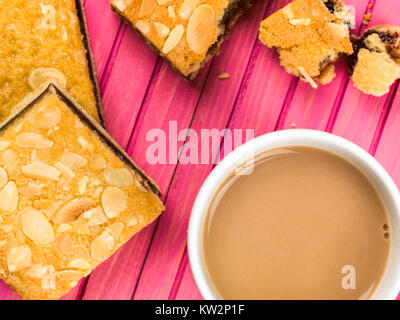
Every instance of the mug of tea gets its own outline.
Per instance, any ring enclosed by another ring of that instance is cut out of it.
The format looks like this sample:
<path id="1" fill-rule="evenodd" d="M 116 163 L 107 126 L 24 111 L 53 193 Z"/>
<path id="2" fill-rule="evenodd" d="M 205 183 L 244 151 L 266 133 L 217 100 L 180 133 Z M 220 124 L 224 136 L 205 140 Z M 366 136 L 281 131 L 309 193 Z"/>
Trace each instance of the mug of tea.
<path id="1" fill-rule="evenodd" d="M 192 209 L 188 235 L 189 260 L 196 283 L 202 295 L 206 299 L 395 299 L 400 290 L 400 194 L 394 182 L 377 161 L 364 150 L 343 138 L 323 132 L 298 129 L 271 133 L 252 140 L 233 151 L 216 167 L 203 184 Z"/>

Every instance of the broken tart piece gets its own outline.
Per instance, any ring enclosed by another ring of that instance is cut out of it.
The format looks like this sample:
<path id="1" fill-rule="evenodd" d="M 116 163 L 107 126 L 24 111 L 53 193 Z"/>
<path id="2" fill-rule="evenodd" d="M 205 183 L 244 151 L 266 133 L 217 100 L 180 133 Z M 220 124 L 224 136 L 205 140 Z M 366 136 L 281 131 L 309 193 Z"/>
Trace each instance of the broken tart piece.
<path id="1" fill-rule="evenodd" d="M 49 85 L 44 91 L 34 98 L 17 114 L 11 117 L 0 128 L 0 277 L 24 299 L 57 299 L 65 294 L 96 267 L 105 260 L 134 235 L 154 220 L 164 210 L 158 187 L 132 161 L 128 156 L 87 112 L 75 103 L 73 98 L 53 85 Z"/>
<path id="2" fill-rule="evenodd" d="M 334 68 L 331 64 L 337 60 L 340 54 L 351 54 L 353 50 L 350 40 L 349 30 L 354 24 L 354 18 L 342 0 L 294 0 L 294 1 L 264 20 L 261 24 L 259 32 L 259 39 L 269 48 L 276 47 L 279 53 L 281 64 L 287 72 L 300 78 L 316 88 L 318 83 L 327 84 L 335 77 Z"/>
<path id="3" fill-rule="evenodd" d="M 355 86 L 365 93 L 377 96 L 382 96 L 388 93 L 393 82 L 400 78 L 400 45 L 399 41 L 400 27 L 387 25 L 376 26 L 366 30 L 361 37 L 353 36 L 351 38 L 354 50 L 353 54 L 347 57 L 347 62 L 349 73 Z"/>
<path id="4" fill-rule="evenodd" d="M 170 65 L 184 77 L 189 80 L 194 78 L 200 69 L 209 59 L 218 54 L 220 45 L 234 23 L 244 10 L 250 6 L 250 0 L 132 0 L 111 0 L 112 9 L 130 25 L 135 31 L 139 33 L 154 50 L 168 61 Z"/>
<path id="5" fill-rule="evenodd" d="M 37 89 L 42 85 L 50 81 L 55 82 L 67 89 L 88 112 L 97 120 L 102 122 L 102 113 L 100 97 L 92 55 L 90 49 L 84 13 L 81 0 L 14 0 L 12 1 L 1 1 L 0 16 L 0 122 L 4 121 L 14 110 L 15 105 L 21 101 L 27 94 Z"/>

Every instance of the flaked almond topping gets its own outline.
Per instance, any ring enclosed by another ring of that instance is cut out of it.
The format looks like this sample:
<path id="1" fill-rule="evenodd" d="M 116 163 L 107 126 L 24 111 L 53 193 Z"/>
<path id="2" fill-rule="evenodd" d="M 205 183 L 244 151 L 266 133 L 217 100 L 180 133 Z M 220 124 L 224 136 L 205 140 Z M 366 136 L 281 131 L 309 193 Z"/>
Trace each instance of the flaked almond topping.
<path id="1" fill-rule="evenodd" d="M 189 48 L 196 53 L 200 54 L 207 51 L 212 44 L 216 41 L 216 30 L 214 12 L 213 8 L 209 5 L 201 5 L 194 11 L 189 20 L 187 28 L 186 38 Z"/>
<path id="2" fill-rule="evenodd" d="M 69 167 L 60 162 L 57 162 L 54 166 L 59 170 L 60 170 L 62 174 L 68 181 L 72 180 L 75 176 L 75 174 L 73 170 Z"/>
<path id="3" fill-rule="evenodd" d="M 81 272 L 74 270 L 65 270 L 61 271 L 58 271 L 56 275 L 59 280 L 64 281 L 73 282 L 77 283 L 77 281 L 83 277 L 83 274 Z"/>
<path id="4" fill-rule="evenodd" d="M 127 223 L 127 226 L 130 227 L 134 226 L 138 224 L 138 221 L 136 217 L 133 217 L 129 218 L 129 219 Z"/>
<path id="5" fill-rule="evenodd" d="M 294 14 L 291 8 L 291 5 L 288 5 L 283 8 L 282 7 L 282 12 L 284 16 L 288 19 L 292 19 L 294 18 Z"/>
<path id="6" fill-rule="evenodd" d="M 0 151 L 4 151 L 10 144 L 10 142 L 8 141 L 0 141 Z"/>
<path id="7" fill-rule="evenodd" d="M 22 167 L 22 172 L 29 177 L 34 178 L 48 180 L 55 181 L 59 181 L 61 172 L 57 169 L 44 163 L 40 162 L 34 162 L 34 163 L 26 165 Z"/>
<path id="8" fill-rule="evenodd" d="M 158 37 L 163 38 L 167 37 L 170 32 L 170 30 L 167 26 L 163 24 L 158 22 L 154 22 L 153 25 L 156 30 Z"/>
<path id="9" fill-rule="evenodd" d="M 86 176 L 82 178 L 78 183 L 78 191 L 80 195 L 82 195 L 86 192 L 88 183 L 89 182 L 89 178 Z"/>
<path id="10" fill-rule="evenodd" d="M 56 242 L 56 246 L 60 253 L 64 255 L 69 256 L 73 254 L 73 243 L 71 235 L 68 233 L 64 234 L 63 234 L 57 237 Z"/>
<path id="11" fill-rule="evenodd" d="M 57 69 L 51 68 L 39 68 L 35 70 L 29 75 L 28 82 L 30 87 L 34 90 L 36 90 L 42 85 L 49 82 L 55 82 L 65 88 L 67 84 L 67 81 L 63 73 Z"/>
<path id="12" fill-rule="evenodd" d="M 42 19 L 40 27 L 44 29 L 50 29 L 55 30 L 56 28 L 56 9 L 51 5 L 45 5 L 42 3 L 40 3 L 41 9 L 41 11 L 44 16 Z"/>
<path id="13" fill-rule="evenodd" d="M 176 16 L 174 7 L 171 5 L 167 7 L 168 13 L 169 18 L 175 18 Z"/>
<path id="14" fill-rule="evenodd" d="M 173 0 L 157 0 L 157 3 L 161 6 L 162 6 L 172 1 Z"/>
<path id="15" fill-rule="evenodd" d="M 88 162 L 85 158 L 80 155 L 70 152 L 65 152 L 62 157 L 61 160 L 61 162 L 72 169 L 78 169 L 86 166 Z"/>
<path id="16" fill-rule="evenodd" d="M 16 139 L 15 143 L 20 147 L 25 148 L 42 149 L 46 149 L 52 147 L 54 143 L 50 140 L 46 139 L 46 138 L 39 134 L 26 132 L 27 133 L 22 133 L 17 136 Z"/>
<path id="17" fill-rule="evenodd" d="M 68 265 L 69 268 L 84 270 L 87 270 L 91 268 L 91 266 L 88 261 L 87 261 L 83 259 L 74 259 L 76 260 L 72 260 Z"/>
<path id="18" fill-rule="evenodd" d="M 103 261 L 107 259 L 110 255 L 114 246 L 115 241 L 110 232 L 111 231 L 105 230 L 97 237 L 92 241 L 91 246 L 91 254 L 92 258 L 99 261 Z"/>
<path id="19" fill-rule="evenodd" d="M 300 18 L 298 19 L 291 19 L 290 18 L 289 23 L 295 26 L 306 26 L 310 25 L 311 21 L 309 18 Z"/>
<path id="20" fill-rule="evenodd" d="M 135 27 L 144 35 L 146 35 L 150 32 L 151 28 L 149 24 L 149 23 L 145 22 L 147 21 L 140 20 L 135 23 Z"/>
<path id="21" fill-rule="evenodd" d="M 118 240 L 121 234 L 124 229 L 124 223 L 120 222 L 118 222 L 111 224 L 109 227 L 110 230 L 115 239 L 117 239 Z"/>
<path id="22" fill-rule="evenodd" d="M 120 187 L 124 187 L 131 186 L 134 182 L 132 174 L 128 169 L 124 168 L 107 168 L 104 173 L 104 177 L 107 182 L 108 183 L 112 185 Z"/>
<path id="23" fill-rule="evenodd" d="M 301 74 L 307 83 L 308 83 L 313 87 L 311 88 L 317 89 L 318 87 L 318 85 L 316 83 L 306 71 L 303 67 L 299 66 L 301 67 L 298 68 Z"/>
<path id="24" fill-rule="evenodd" d="M 113 0 L 112 2 L 113 4 L 119 11 L 124 12 L 126 9 L 127 8 L 125 4 L 124 0 Z"/>
<path id="25" fill-rule="evenodd" d="M 188 19 L 194 10 L 197 6 L 199 2 L 199 0 L 184 0 L 180 8 L 178 13 L 181 18 L 184 19 Z"/>
<path id="26" fill-rule="evenodd" d="M 40 210 L 42 213 L 46 214 L 47 217 L 51 219 L 59 208 L 61 203 L 46 199 L 41 199 L 39 200 L 35 200 L 34 202 L 34 206 L 35 208 Z"/>
<path id="27" fill-rule="evenodd" d="M 45 275 L 43 266 L 40 264 L 33 264 L 25 273 L 28 277 L 36 279 L 43 279 L 43 278 Z"/>
<path id="28" fill-rule="evenodd" d="M 54 232 L 50 223 L 44 215 L 37 210 L 33 208 L 28 208 L 23 211 L 20 216 L 22 229 L 25 235 L 38 245 L 45 246 L 51 244 L 54 240 Z"/>
<path id="29" fill-rule="evenodd" d="M 9 181 L 3 188 L 0 192 L 0 210 L 2 211 L 6 211 L 11 212 L 16 210 L 17 209 L 18 201 L 18 190 L 16 185 L 14 181 Z"/>
<path id="30" fill-rule="evenodd" d="M 32 254 L 31 250 L 28 246 L 24 245 L 21 246 L 12 248 L 9 252 L 7 256 L 7 265 L 8 269 L 11 273 L 20 271 L 30 267 L 32 264 Z"/>
<path id="31" fill-rule="evenodd" d="M 0 166 L 0 188 L 3 188 L 5 184 L 6 184 L 8 180 L 8 176 L 6 171 L 2 168 Z"/>
<path id="32" fill-rule="evenodd" d="M 47 129 L 51 128 L 55 126 L 60 122 L 62 114 L 61 113 L 60 109 L 54 106 L 53 107 L 41 108 L 37 114 L 33 117 L 31 123 L 36 125 L 37 126 L 42 129 Z"/>
<path id="33" fill-rule="evenodd" d="M 60 208 L 56 213 L 53 220 L 57 224 L 66 223 L 71 222 L 76 220 L 86 211 L 94 207 L 96 203 L 93 199 L 86 197 L 77 198 L 70 201 Z"/>
<path id="34" fill-rule="evenodd" d="M 43 188 L 44 186 L 40 184 L 38 184 L 31 182 L 27 182 L 29 183 L 24 186 L 20 186 L 18 191 L 20 192 L 18 193 L 28 196 L 40 196 Z"/>
<path id="35" fill-rule="evenodd" d="M 60 224 L 60 225 L 57 229 L 57 233 L 61 233 L 68 232 L 72 230 L 72 226 L 70 224 L 62 223 L 64 224 Z"/>
<path id="36" fill-rule="evenodd" d="M 328 22 L 327 25 L 336 37 L 340 39 L 344 39 L 348 34 L 348 30 L 347 27 L 341 24 L 331 23 L 333 22 Z"/>
<path id="37" fill-rule="evenodd" d="M 120 216 L 118 215 L 123 212 L 127 207 L 128 198 L 125 192 L 118 188 L 114 187 L 109 187 L 104 190 L 101 199 L 103 209 L 106 215 L 110 219 Z"/>
<path id="38" fill-rule="evenodd" d="M 88 220 L 87 224 L 90 226 L 96 226 L 101 225 L 107 222 L 108 220 L 100 206 L 93 208 L 83 213 L 83 215 L 82 215 L 84 219 Z"/>
<path id="39" fill-rule="evenodd" d="M 15 152 L 14 151 L 10 149 L 7 149 L 3 152 L 2 152 L 0 156 L 5 168 L 9 173 L 15 171 L 13 170 L 17 169 L 19 163 L 19 159 Z"/>
<path id="40" fill-rule="evenodd" d="M 142 0 L 141 6 L 139 12 L 139 18 L 145 17 L 151 15 L 154 9 L 155 3 L 154 5 L 154 0 Z"/>
<path id="41" fill-rule="evenodd" d="M 92 153 L 93 153 L 95 149 L 93 144 L 89 142 L 84 138 L 82 137 L 78 137 L 77 141 L 80 146 L 84 149 Z"/>
<path id="42" fill-rule="evenodd" d="M 96 154 L 93 158 L 92 163 L 93 169 L 96 170 L 102 170 L 106 168 L 106 162 L 103 156 Z"/>
<path id="43" fill-rule="evenodd" d="M 76 53 L 75 51 L 74 57 L 75 61 L 81 64 L 81 65 L 85 65 L 87 62 L 85 54 L 85 52 L 81 51 L 77 51 Z"/>
<path id="44" fill-rule="evenodd" d="M 175 26 L 175 27 L 170 33 L 166 41 L 162 50 L 162 54 L 167 54 L 171 51 L 178 45 L 182 38 L 185 30 L 183 25 L 181 24 Z"/>
<path id="45" fill-rule="evenodd" d="M 56 288 L 56 283 L 55 274 L 53 273 L 49 273 L 51 274 L 47 274 L 42 280 L 41 283 L 42 289 L 46 291 L 51 290 L 55 290 Z"/>

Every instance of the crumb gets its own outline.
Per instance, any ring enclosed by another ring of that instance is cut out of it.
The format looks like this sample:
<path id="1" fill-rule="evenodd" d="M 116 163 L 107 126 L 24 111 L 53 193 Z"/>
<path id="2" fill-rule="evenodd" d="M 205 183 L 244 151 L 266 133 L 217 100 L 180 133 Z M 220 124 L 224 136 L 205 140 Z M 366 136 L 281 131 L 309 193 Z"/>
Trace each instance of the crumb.
<path id="1" fill-rule="evenodd" d="M 371 13 L 368 13 L 364 15 L 362 23 L 364 24 L 362 25 L 368 25 L 371 19 Z"/>
<path id="2" fill-rule="evenodd" d="M 221 72 L 223 73 L 218 74 L 218 78 L 223 79 L 228 79 L 230 78 L 230 74 L 225 72 Z"/>
<path id="3" fill-rule="evenodd" d="M 294 128 L 296 127 L 296 123 L 292 122 L 293 123 L 289 124 L 289 127 Z"/>

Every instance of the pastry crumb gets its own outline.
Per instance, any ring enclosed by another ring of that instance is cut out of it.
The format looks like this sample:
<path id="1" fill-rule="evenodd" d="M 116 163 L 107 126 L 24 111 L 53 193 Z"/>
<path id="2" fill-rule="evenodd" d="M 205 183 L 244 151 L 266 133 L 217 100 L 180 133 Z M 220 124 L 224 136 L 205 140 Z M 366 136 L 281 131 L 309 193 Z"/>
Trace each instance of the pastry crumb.
<path id="1" fill-rule="evenodd" d="M 230 78 L 230 74 L 225 72 L 221 72 L 223 73 L 218 74 L 218 78 L 221 79 L 228 79 Z"/>

